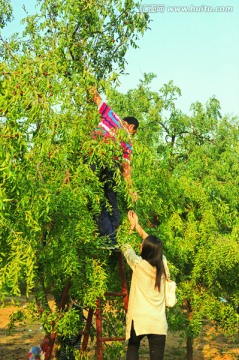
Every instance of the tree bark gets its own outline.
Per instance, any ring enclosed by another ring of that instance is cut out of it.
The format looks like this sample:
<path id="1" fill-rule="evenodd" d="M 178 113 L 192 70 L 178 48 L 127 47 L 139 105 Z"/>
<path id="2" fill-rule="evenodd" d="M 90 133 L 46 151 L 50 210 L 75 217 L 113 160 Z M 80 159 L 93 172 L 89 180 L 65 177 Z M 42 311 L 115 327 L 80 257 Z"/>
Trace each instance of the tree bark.
<path id="1" fill-rule="evenodd" d="M 187 303 L 187 311 L 189 323 L 189 333 L 187 334 L 186 345 L 187 356 L 187 360 L 193 360 L 193 344 L 194 340 L 191 334 L 190 329 L 190 323 L 192 319 L 193 316 L 191 304 L 190 300 L 188 298 Z"/>
<path id="2" fill-rule="evenodd" d="M 188 335 L 186 344 L 187 356 L 187 360 L 193 360 L 193 339 L 190 335 L 189 337 Z"/>

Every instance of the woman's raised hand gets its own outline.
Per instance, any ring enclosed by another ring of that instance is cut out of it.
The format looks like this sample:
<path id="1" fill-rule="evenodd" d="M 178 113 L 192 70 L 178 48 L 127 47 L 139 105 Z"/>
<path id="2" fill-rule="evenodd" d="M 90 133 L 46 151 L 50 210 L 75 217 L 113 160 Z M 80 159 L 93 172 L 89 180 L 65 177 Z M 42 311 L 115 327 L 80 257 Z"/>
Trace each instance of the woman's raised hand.
<path id="1" fill-rule="evenodd" d="M 130 224 L 130 233 L 132 232 L 134 228 L 138 225 L 138 217 L 136 213 L 132 210 L 131 209 L 128 213 L 128 217 Z"/>

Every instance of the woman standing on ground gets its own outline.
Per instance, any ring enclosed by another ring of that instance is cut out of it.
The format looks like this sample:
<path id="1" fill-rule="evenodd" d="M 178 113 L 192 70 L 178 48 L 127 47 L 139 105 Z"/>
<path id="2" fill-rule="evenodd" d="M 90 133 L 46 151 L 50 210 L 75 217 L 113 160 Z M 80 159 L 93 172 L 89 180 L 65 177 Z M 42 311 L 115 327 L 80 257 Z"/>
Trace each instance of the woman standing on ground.
<path id="1" fill-rule="evenodd" d="M 165 273 L 169 278 L 169 273 L 166 259 L 163 255 L 163 246 L 161 241 L 157 236 L 147 234 L 138 223 L 138 217 L 135 212 L 129 211 L 128 216 L 130 223 L 130 228 L 131 232 L 135 228 L 143 240 L 141 247 L 141 256 L 136 255 L 131 246 L 127 244 L 122 246 L 122 251 L 127 261 L 133 272 L 132 276 L 126 325 L 126 340 L 129 339 L 126 360 L 138 360 L 140 343 L 144 336 L 148 338 L 150 354 L 150 360 L 163 360 L 166 337 L 168 327 L 166 318 L 164 289 L 165 285 Z"/>

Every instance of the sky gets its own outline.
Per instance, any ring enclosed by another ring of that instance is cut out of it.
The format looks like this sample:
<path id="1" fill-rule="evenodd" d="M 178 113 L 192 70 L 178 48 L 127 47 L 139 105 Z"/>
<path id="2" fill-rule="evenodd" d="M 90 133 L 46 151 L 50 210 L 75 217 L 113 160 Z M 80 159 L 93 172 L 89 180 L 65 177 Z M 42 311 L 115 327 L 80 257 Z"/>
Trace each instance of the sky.
<path id="1" fill-rule="evenodd" d="M 120 90 L 124 92 L 137 86 L 144 73 L 154 72 L 158 77 L 152 81 L 152 90 L 159 90 L 163 85 L 171 80 L 181 89 L 182 95 L 177 102 L 177 107 L 185 113 L 189 113 L 191 103 L 198 101 L 205 105 L 212 95 L 219 100 L 221 105 L 221 114 L 226 115 L 239 115 L 239 0 L 185 0 L 142 0 L 141 10 L 149 12 L 151 20 L 150 28 L 138 42 L 139 48 L 129 50 L 126 56 L 127 63 L 126 72 L 130 74 L 120 78 L 121 82 Z M 30 1 L 24 0 L 12 0 L 11 3 L 13 7 L 15 20 L 4 30 L 3 34 L 8 36 L 11 32 L 20 30 L 20 20 L 25 16 L 21 5 L 25 4 L 30 15 L 35 12 L 35 0 Z M 227 6 L 231 6 L 231 11 L 225 11 Z"/>

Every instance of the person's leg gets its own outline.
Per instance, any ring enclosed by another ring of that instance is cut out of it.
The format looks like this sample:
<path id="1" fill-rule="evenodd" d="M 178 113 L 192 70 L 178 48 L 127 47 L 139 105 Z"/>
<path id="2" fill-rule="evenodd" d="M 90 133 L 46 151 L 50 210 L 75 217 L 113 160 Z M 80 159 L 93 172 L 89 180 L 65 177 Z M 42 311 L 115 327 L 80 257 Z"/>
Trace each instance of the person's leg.
<path id="1" fill-rule="evenodd" d="M 109 217 L 111 224 L 112 228 L 112 232 L 110 236 L 111 239 L 113 244 L 116 244 L 116 233 L 118 229 L 120 222 L 120 213 L 117 202 L 117 195 L 115 189 L 114 189 L 116 185 L 114 180 L 113 178 L 114 174 L 113 171 L 109 171 L 108 169 L 104 169 L 104 170 L 101 175 L 104 182 L 104 190 L 105 196 L 109 203 L 112 209 L 111 214 L 110 212 Z"/>
<path id="2" fill-rule="evenodd" d="M 132 325 L 131 329 L 130 338 L 128 342 L 128 344 L 126 356 L 126 360 L 139 360 L 139 353 L 140 341 L 143 339 L 144 335 L 137 336 L 134 329 L 133 322 L 132 320 Z"/>
<path id="3" fill-rule="evenodd" d="M 118 206 L 117 199 L 117 195 L 114 189 L 113 188 L 114 184 L 113 183 L 111 188 L 110 186 L 107 190 L 107 198 L 109 202 L 109 203 L 112 207 L 112 212 L 110 216 L 111 218 L 112 225 L 113 231 L 117 231 L 119 227 L 120 221 L 120 212 Z"/>
<path id="4" fill-rule="evenodd" d="M 111 221 L 110 216 L 105 207 L 106 206 L 102 206 L 101 213 L 96 217 L 96 221 L 98 228 L 100 236 L 110 236 L 113 232 L 112 224 Z"/>
<path id="5" fill-rule="evenodd" d="M 108 212 L 105 204 L 106 200 L 102 199 L 101 204 L 101 211 L 99 215 L 94 216 L 94 218 L 98 228 L 100 237 L 101 236 L 110 236 L 113 232 L 113 231 L 110 214 Z M 100 182 L 104 184 L 104 194 L 106 199 L 107 199 L 106 195 L 105 190 L 106 172 L 105 174 L 106 169 L 102 168 L 100 170 L 97 170 L 97 165 L 93 164 L 92 163 L 91 168 L 92 171 L 97 173 L 99 178 Z"/>
<path id="6" fill-rule="evenodd" d="M 150 356 L 150 360 L 163 360 L 164 354 L 165 345 L 166 339 L 166 335 L 148 334 L 150 335 L 147 335 L 149 343 Z"/>

